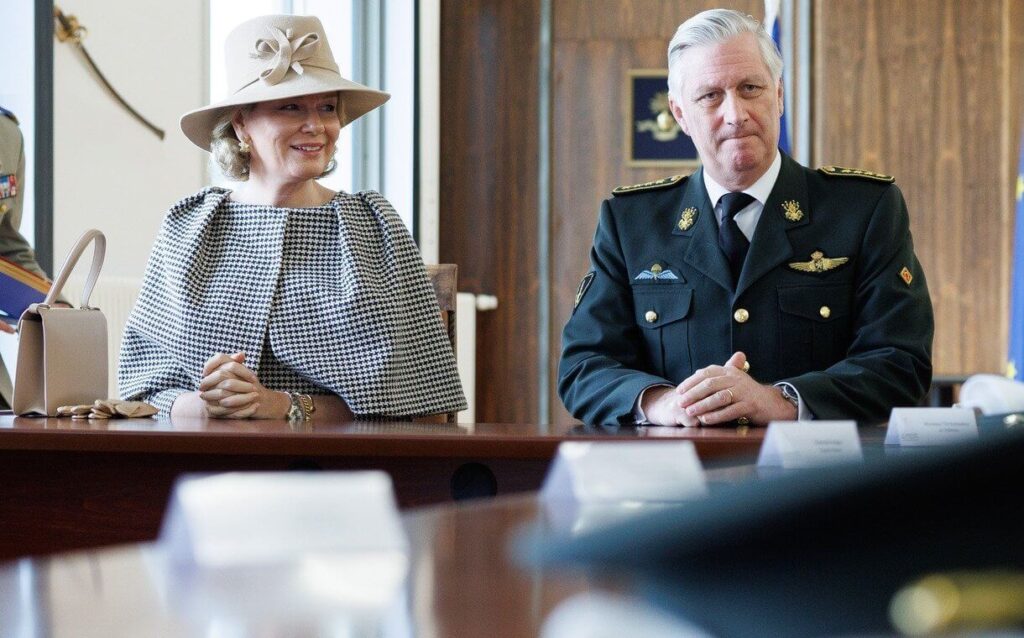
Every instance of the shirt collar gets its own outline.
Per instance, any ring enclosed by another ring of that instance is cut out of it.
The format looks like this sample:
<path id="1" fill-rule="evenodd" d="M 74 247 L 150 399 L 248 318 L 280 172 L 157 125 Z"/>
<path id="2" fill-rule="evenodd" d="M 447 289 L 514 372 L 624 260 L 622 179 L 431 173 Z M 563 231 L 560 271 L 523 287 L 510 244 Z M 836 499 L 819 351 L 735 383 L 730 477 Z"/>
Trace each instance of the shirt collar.
<path id="1" fill-rule="evenodd" d="M 781 152 L 776 151 L 775 157 L 768 169 L 757 181 L 748 188 L 742 191 L 754 197 L 763 208 L 773 188 L 781 170 Z M 705 186 L 713 208 L 716 208 L 721 197 L 730 191 L 719 184 L 704 170 L 702 172 Z"/>

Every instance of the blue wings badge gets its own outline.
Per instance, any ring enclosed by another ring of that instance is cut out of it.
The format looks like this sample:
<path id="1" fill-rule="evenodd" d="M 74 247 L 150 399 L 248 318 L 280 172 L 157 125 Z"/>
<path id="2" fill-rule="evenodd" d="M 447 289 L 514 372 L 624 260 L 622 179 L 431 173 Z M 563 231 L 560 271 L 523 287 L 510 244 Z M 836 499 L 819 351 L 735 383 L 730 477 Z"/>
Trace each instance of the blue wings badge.
<path id="1" fill-rule="evenodd" d="M 678 280 L 677 275 L 672 272 L 671 269 L 666 270 L 659 264 L 655 263 L 648 269 L 644 270 L 633 279 L 636 280 L 653 280 L 657 281 L 662 280 Z"/>

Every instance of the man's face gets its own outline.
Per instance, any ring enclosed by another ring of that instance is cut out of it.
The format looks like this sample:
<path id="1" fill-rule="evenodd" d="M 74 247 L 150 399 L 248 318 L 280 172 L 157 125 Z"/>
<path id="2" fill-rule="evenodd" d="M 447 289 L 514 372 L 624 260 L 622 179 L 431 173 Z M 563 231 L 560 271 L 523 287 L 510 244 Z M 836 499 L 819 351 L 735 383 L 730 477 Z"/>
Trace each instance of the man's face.
<path id="1" fill-rule="evenodd" d="M 755 35 L 744 33 L 719 44 L 695 47 L 685 50 L 678 62 L 683 70 L 681 86 L 677 88 L 678 100 L 670 96 L 672 113 L 681 127 L 693 140 L 705 169 L 714 180 L 730 190 L 747 188 L 766 172 L 775 157 L 779 139 L 780 118 L 783 106 L 783 91 L 781 81 L 775 83 L 768 68 L 761 59 Z"/>

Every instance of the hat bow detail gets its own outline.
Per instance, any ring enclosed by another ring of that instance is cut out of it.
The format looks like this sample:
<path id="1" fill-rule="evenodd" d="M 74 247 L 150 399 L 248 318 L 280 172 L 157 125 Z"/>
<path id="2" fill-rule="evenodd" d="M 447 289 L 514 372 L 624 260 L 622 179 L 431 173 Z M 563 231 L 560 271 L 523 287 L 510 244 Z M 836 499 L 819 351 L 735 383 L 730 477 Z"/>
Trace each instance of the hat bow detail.
<path id="1" fill-rule="evenodd" d="M 280 82 L 285 76 L 290 68 L 300 75 L 304 72 L 301 62 L 313 57 L 319 49 L 321 43 L 319 33 L 308 33 L 295 39 L 292 28 L 284 31 L 273 26 L 267 29 L 274 38 L 260 38 L 256 41 L 254 50 L 250 55 L 254 58 L 270 58 L 270 64 L 260 73 L 259 78 L 269 85 L 274 85 Z"/>

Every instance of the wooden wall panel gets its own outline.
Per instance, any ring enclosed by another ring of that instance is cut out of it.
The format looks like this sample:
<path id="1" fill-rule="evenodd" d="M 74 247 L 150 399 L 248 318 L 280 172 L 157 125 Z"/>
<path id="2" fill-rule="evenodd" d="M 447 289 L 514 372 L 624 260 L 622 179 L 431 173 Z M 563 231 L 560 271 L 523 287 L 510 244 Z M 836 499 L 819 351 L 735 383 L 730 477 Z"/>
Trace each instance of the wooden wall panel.
<path id="1" fill-rule="evenodd" d="M 441 6 L 441 90 L 440 261 L 459 264 L 460 291 L 497 295 L 499 308 L 477 316 L 477 422 L 537 422 L 538 340 L 537 201 L 539 0 L 443 0 Z"/>
<path id="2" fill-rule="evenodd" d="M 1007 316 L 1008 222 L 1008 99 L 1013 91 L 1007 69 L 1022 62 L 1019 50 L 1012 59 L 1008 39 L 1012 30 L 1004 22 L 1012 9 L 1020 11 L 1021 0 L 996 0 L 964 3 L 957 0 L 820 0 L 815 4 L 814 83 L 814 163 L 858 166 L 895 175 L 909 205 L 916 248 L 927 275 L 936 315 L 935 368 L 939 375 L 1001 370 L 1005 353 Z"/>
<path id="3" fill-rule="evenodd" d="M 628 106 L 627 70 L 642 68 L 665 68 L 667 45 L 679 23 L 700 11 L 720 5 L 712 0 L 555 0 L 553 7 L 552 78 L 551 236 L 554 249 L 551 259 L 551 310 L 550 325 L 552 350 L 549 362 L 554 387 L 561 345 L 560 332 L 570 314 L 577 285 L 589 266 L 589 254 L 601 202 L 618 185 L 636 183 L 675 174 L 681 170 L 669 168 L 631 168 L 626 166 L 625 141 Z M 552 423 L 572 423 L 553 386 L 551 390 Z M 758 16 L 763 15 L 763 2 L 748 0 L 731 6 Z"/>

